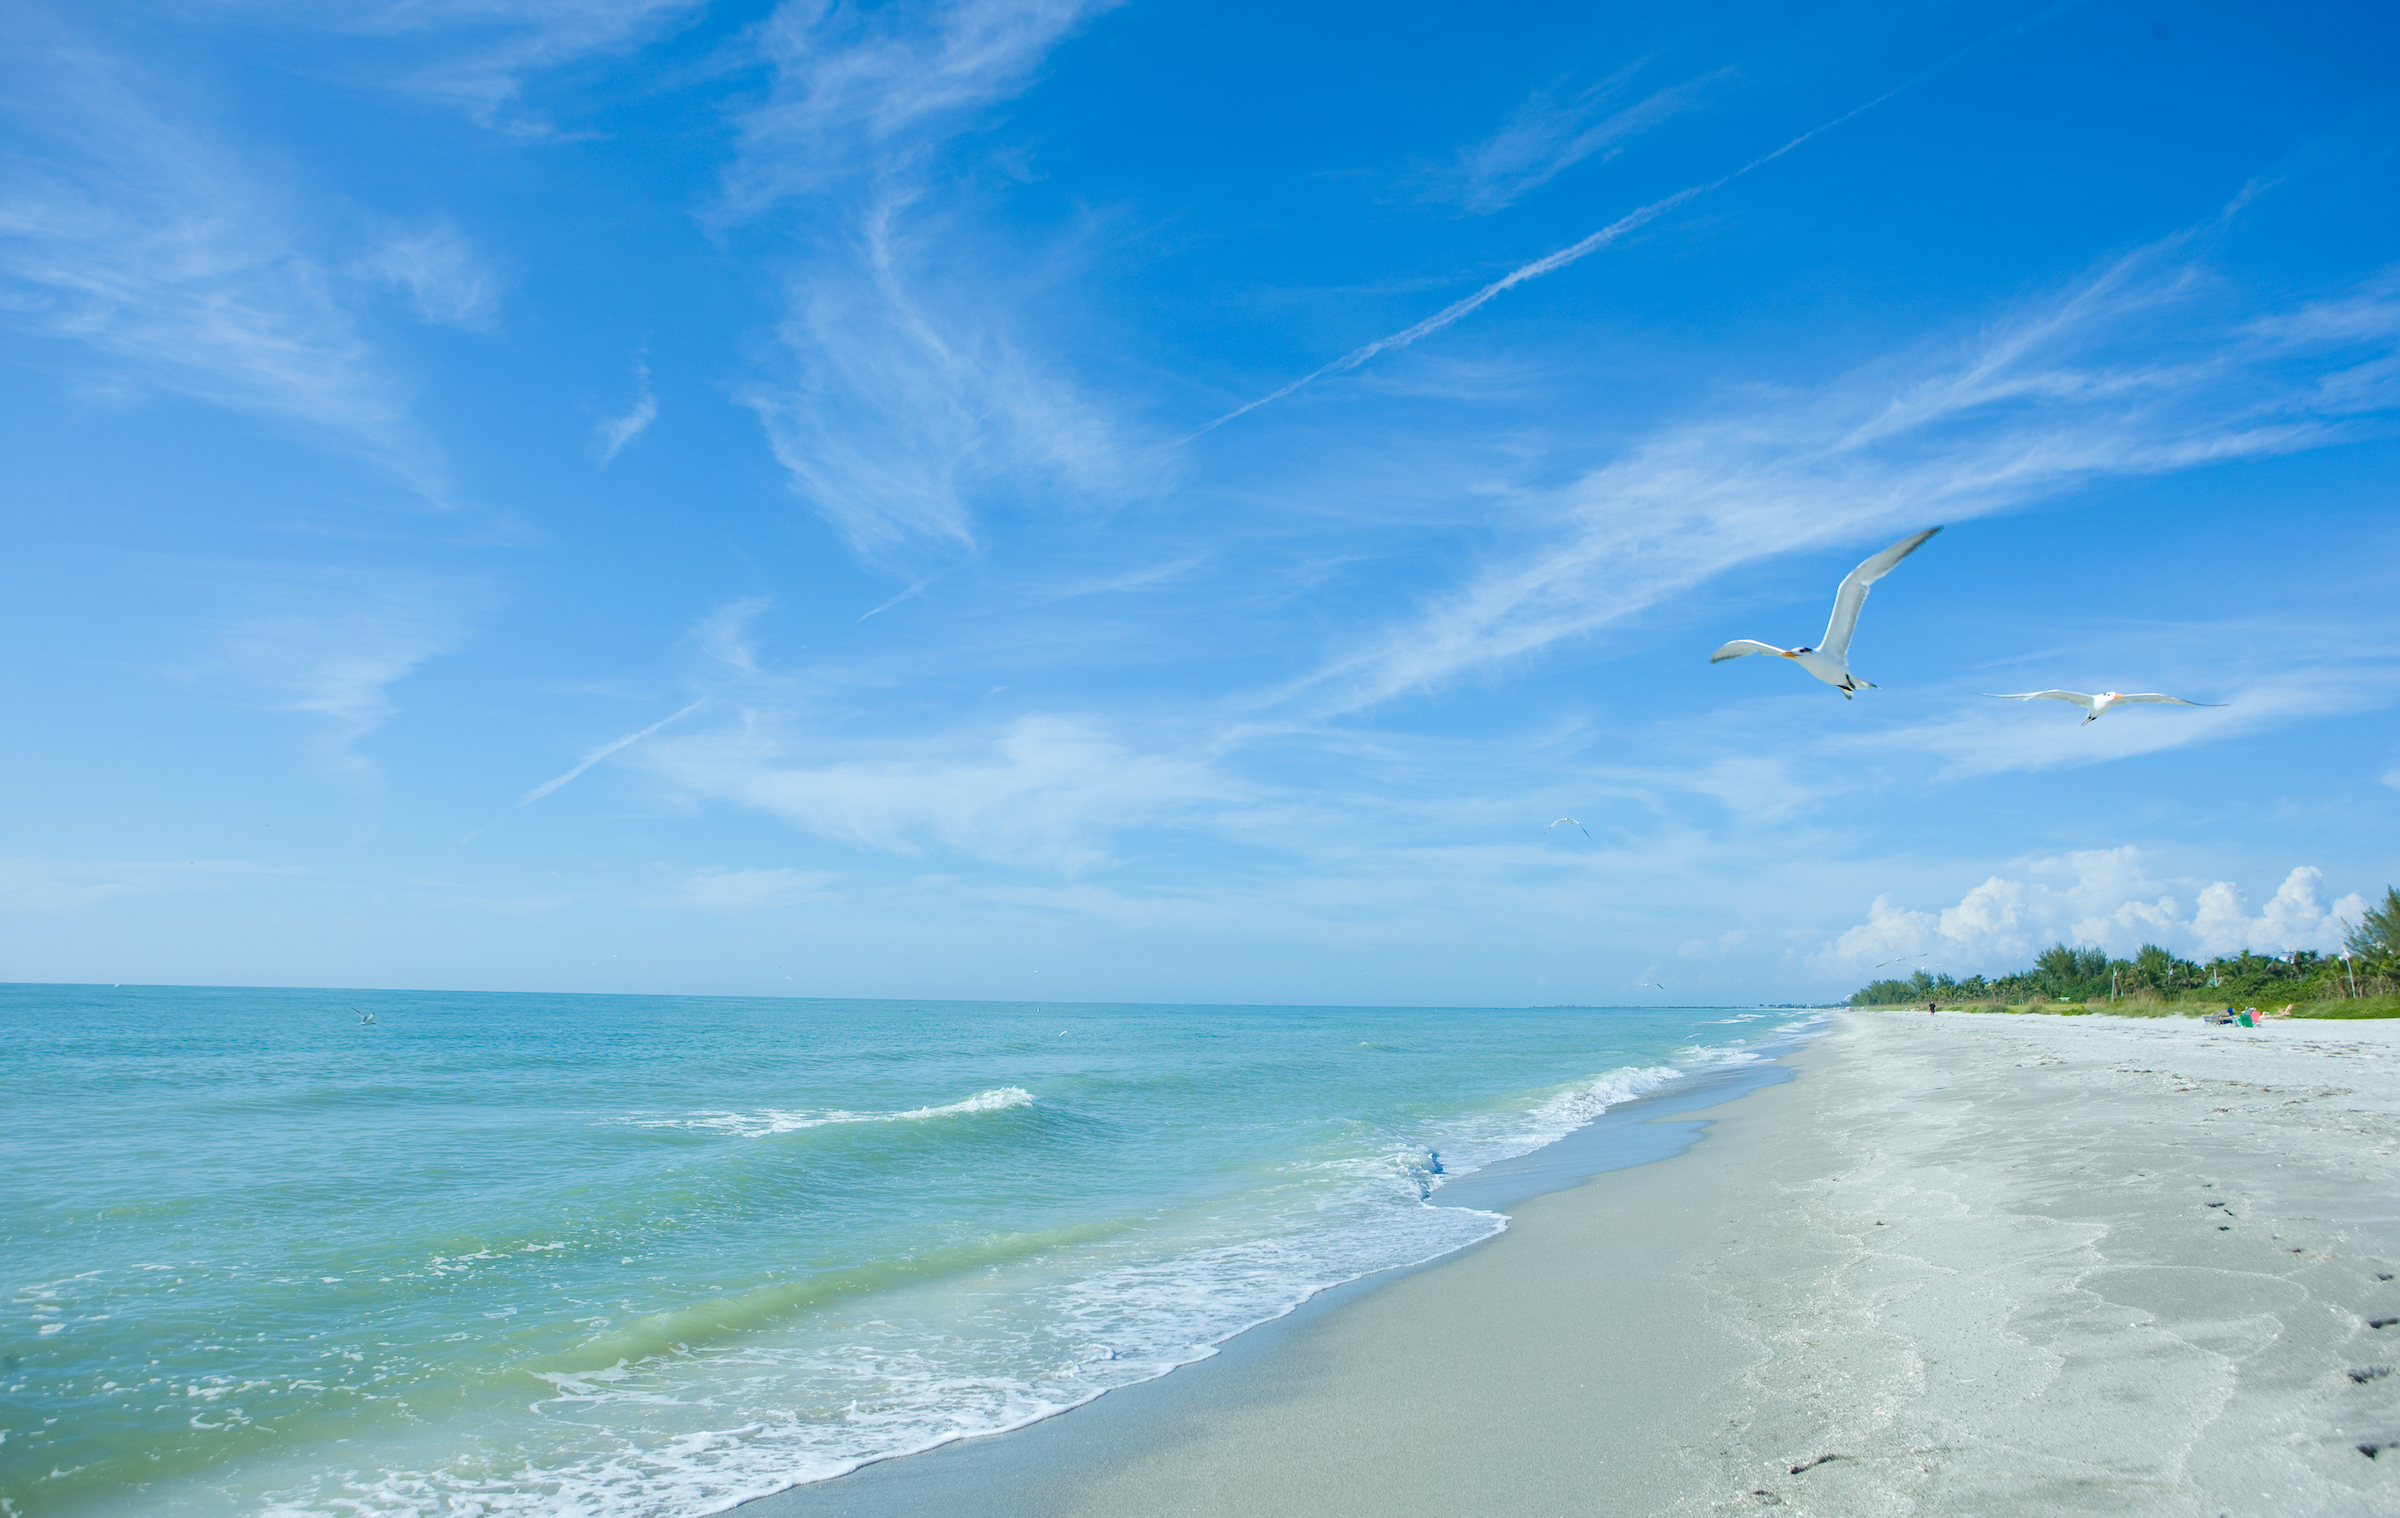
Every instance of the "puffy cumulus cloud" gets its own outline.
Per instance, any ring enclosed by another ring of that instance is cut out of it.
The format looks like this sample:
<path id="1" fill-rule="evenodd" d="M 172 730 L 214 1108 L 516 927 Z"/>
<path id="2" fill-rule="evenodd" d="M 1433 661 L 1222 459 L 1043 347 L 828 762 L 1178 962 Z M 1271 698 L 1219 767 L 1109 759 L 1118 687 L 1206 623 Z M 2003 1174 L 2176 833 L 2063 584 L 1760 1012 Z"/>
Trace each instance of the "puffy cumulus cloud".
<path id="1" fill-rule="evenodd" d="M 2145 943 L 2155 943 L 2201 959 L 2248 949 L 2268 953 L 2337 949 L 2347 925 L 2363 911 L 2363 898 L 2350 893 L 2326 908 L 2319 900 L 2322 872 L 2306 865 L 2294 869 L 2258 916 L 2252 916 L 2232 883 L 2163 882 L 2150 876 L 2136 847 L 2080 852 L 2024 863 L 2015 877 L 1996 874 L 1966 893 L 1956 905 L 1934 910 L 1908 909 L 1881 895 L 1871 904 L 1868 920 L 1847 930 L 1813 960 L 1826 973 L 1861 973 L 1895 961 L 1960 976 L 2022 969 L 2041 949 L 2058 942 L 2099 946 L 2125 956 Z"/>
<path id="2" fill-rule="evenodd" d="M 2210 956 L 2235 953 L 2245 949 L 2276 953 L 2305 949 L 2331 951 L 2340 948 L 2347 925 L 2355 923 L 2366 909 L 2363 897 L 2355 892 L 2338 899 L 2328 910 L 2316 898 L 2323 872 L 2313 867 L 2294 868 L 2257 918 L 2248 916 L 2237 891 L 2230 883 L 2216 882 L 2200 890 L 2190 933 L 2200 954 Z"/>

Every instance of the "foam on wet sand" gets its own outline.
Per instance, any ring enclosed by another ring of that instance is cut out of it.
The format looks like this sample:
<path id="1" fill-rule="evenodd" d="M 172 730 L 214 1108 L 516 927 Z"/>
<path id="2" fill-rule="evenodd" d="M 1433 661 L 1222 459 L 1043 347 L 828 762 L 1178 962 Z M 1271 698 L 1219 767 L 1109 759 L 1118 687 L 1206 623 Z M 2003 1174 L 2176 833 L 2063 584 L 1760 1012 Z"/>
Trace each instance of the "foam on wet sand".
<path id="1" fill-rule="evenodd" d="M 1796 1057 L 1802 1078 L 1725 1105 L 1695 1150 L 1522 1204 L 1503 1237 L 1320 1314 L 1198 1395 L 1158 1395 L 1143 1417 L 1115 1421 L 1108 1455 L 978 1484 L 972 1450 L 959 1450 L 952 1518 L 975 1513 L 1311 1515 L 1682 1513 L 2354 1513 L 2400 1511 L 2400 1266 L 2400 1023 L 2277 1023 L 2256 1031 L 2175 1020 L 1845 1012 L 1833 1033 Z"/>

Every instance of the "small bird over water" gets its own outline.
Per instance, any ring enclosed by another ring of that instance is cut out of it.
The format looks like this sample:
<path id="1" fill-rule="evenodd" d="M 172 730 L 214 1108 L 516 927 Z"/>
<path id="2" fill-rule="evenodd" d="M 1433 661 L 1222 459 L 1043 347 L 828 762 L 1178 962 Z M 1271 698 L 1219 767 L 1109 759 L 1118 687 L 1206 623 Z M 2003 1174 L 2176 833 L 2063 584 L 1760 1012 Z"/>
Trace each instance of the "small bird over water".
<path id="1" fill-rule="evenodd" d="M 358 1015 L 361 1026 L 370 1026 L 375 1023 L 376 1015 L 371 1012 L 362 1012 Z"/>
<path id="2" fill-rule="evenodd" d="M 1725 643 L 1710 656 L 1711 664 L 1752 654 L 1771 654 L 1795 660 L 1812 676 L 1841 690 L 1847 701 L 1856 689 L 1874 687 L 1851 672 L 1846 662 L 1849 645 L 1870 586 L 1942 528 L 1936 526 L 1895 543 L 1858 565 L 1841 583 L 1828 627 L 1819 646 L 1787 649 L 1745 638 Z"/>
<path id="3" fill-rule="evenodd" d="M 2047 690 L 2037 692 L 2012 694 L 1986 693 L 1994 698 L 2018 700 L 2049 699 L 2074 703 L 2086 709 L 2085 724 L 2095 721 L 2113 706 L 2126 703 L 2157 703 L 2193 706 L 2216 706 L 2222 703 L 2198 703 L 2158 693 L 2139 693 L 2133 694 L 2106 692 L 2094 695 L 2062 690 Z"/>

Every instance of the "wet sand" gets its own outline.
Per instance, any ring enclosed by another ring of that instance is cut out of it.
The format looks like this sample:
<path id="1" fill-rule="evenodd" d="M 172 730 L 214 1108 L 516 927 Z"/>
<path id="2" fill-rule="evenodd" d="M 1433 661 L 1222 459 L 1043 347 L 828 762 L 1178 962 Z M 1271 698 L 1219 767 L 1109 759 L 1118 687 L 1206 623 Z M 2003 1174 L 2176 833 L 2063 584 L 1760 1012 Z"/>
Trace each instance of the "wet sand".
<path id="1" fill-rule="evenodd" d="M 971 1442 L 767 1500 L 755 1518 L 910 1510 L 972 1515 L 1525 1515 L 1619 1513 L 2359 1513 L 2400 1511 L 2400 1373 L 2400 1273 L 2400 1023 L 2279 1023 L 2254 1031 L 2168 1020 L 1851 1012 L 1794 1059 L 1801 1078 L 1714 1109 L 1708 1135 L 1689 1152 L 1514 1205 L 1509 1232 L 1447 1262 L 1329 1302 L 1273 1337 L 1020 1434 Z"/>

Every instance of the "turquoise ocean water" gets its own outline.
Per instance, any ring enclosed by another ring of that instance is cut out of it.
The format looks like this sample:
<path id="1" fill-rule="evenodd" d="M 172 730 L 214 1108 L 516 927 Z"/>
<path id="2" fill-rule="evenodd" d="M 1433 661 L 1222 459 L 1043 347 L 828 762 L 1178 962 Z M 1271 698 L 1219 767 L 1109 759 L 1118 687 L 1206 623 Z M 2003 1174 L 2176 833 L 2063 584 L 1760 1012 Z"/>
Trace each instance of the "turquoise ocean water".
<path id="1" fill-rule="evenodd" d="M 1776 1053 L 1799 1015 L 1728 1010 L 1235 1008 L 0 986 L 7 1124 L 0 1236 L 11 1312 L 0 1369 L 0 1510 L 10 1514 L 697 1514 L 865 1461 L 1023 1422 L 1168 1370 L 1331 1284 L 1458 1249 L 1504 1226 L 1493 1213 L 1442 1204 L 1443 1180 L 1536 1148 L 1663 1083 Z"/>

